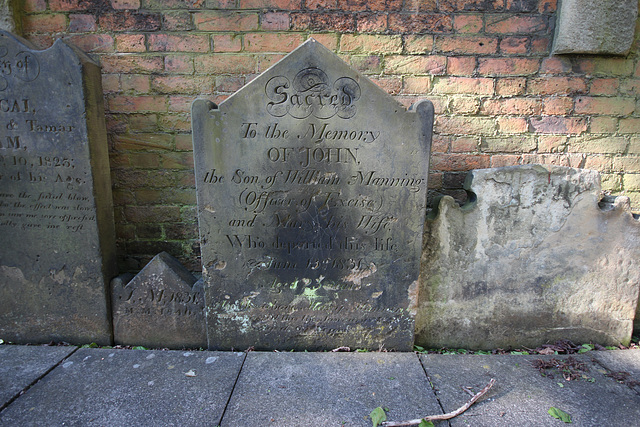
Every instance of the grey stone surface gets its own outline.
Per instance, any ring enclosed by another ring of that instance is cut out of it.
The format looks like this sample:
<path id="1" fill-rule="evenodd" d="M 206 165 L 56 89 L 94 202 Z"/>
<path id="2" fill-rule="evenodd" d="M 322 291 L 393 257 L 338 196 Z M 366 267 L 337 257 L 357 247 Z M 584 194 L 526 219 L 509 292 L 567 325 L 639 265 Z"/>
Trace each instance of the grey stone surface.
<path id="1" fill-rule="evenodd" d="M 76 349 L 74 346 L 32 346 L 10 345 L 0 345 L 0 407 L 4 407 L 11 400 L 45 374 Z"/>
<path id="2" fill-rule="evenodd" d="M 112 338 L 108 297 L 108 282 L 115 274 L 115 241 L 110 178 L 99 67 L 84 54 L 60 41 L 45 51 L 33 50 L 23 41 L 3 31 L 0 35 L 0 109 L 2 116 L 0 124 L 0 231 L 3 243 L 0 247 L 0 338 L 17 343 L 58 341 L 109 344 Z"/>
<path id="3" fill-rule="evenodd" d="M 304 349 L 329 349 L 344 345 L 359 348 L 411 350 L 413 342 L 414 318 L 434 106 L 422 100 L 409 112 L 378 87 L 312 38 L 217 107 L 206 100 L 196 100 L 192 107 L 193 135 L 199 222 L 206 298 L 209 348 Z"/>
<path id="4" fill-rule="evenodd" d="M 638 13 L 638 0 L 562 0 L 559 4 L 559 9 L 557 14 L 556 27 L 552 53 L 557 54 L 603 54 L 626 55 L 629 51 L 634 38 L 636 22 Z"/>
<path id="5" fill-rule="evenodd" d="M 426 413 L 441 413 L 437 401 L 416 355 L 405 353 L 262 353 L 250 352 L 248 356 L 221 425 L 250 427 L 268 425 L 297 427 L 310 425 L 325 426 L 372 426 L 368 414 L 378 406 L 389 408 L 388 417 L 395 420 L 414 418 Z"/>
<path id="6" fill-rule="evenodd" d="M 44 422 L 49 425 L 79 425 L 94 426 L 119 425 L 208 426 L 218 424 L 245 356 L 240 353 L 161 351 L 98 349 L 80 349 L 13 403 L 0 414 L 0 423 L 7 425 L 40 425 Z"/>
<path id="7" fill-rule="evenodd" d="M 21 35 L 22 31 L 21 18 L 21 0 L 0 0 L 0 30 L 8 31 L 15 34 Z"/>
<path id="8" fill-rule="evenodd" d="M 416 341 L 420 346 L 461 348 L 533 347 L 560 339 L 569 339 L 577 343 L 596 342 L 605 345 L 629 344 L 640 284 L 640 223 L 631 215 L 627 198 L 620 196 L 608 210 L 601 210 L 598 205 L 600 197 L 600 178 L 596 171 L 538 165 L 471 171 L 464 186 L 472 193 L 471 202 L 459 208 L 449 196 L 440 200 L 437 214 L 427 220 L 419 312 L 416 321 Z"/>
<path id="9" fill-rule="evenodd" d="M 567 381 L 557 372 L 549 371 L 554 377 L 543 376 L 530 363 L 538 359 L 547 360 L 554 358 L 564 360 L 568 356 L 512 356 L 450 355 L 446 357 L 435 355 L 421 355 L 425 369 L 436 390 L 436 394 L 445 412 L 454 411 L 471 398 L 463 389 L 467 387 L 477 394 L 494 377 L 496 382 L 492 389 L 466 412 L 450 421 L 452 426 L 525 426 L 538 425 L 543 426 L 564 425 L 560 421 L 551 417 L 547 412 L 552 406 L 572 415 L 572 425 L 590 426 L 597 425 L 636 425 L 640 415 L 640 395 L 604 375 L 605 371 L 591 361 L 591 355 L 578 355 L 573 358 L 586 364 L 588 371 L 579 373 L 586 376 L 577 380 Z"/>
<path id="10" fill-rule="evenodd" d="M 154 257 L 128 284 L 117 280 L 112 281 L 112 299 L 114 338 L 115 344 L 138 345 L 153 348 L 207 348 L 204 312 L 204 291 L 201 283 L 195 287 L 196 279 L 178 260 L 167 253 L 163 252 Z"/>
<path id="11" fill-rule="evenodd" d="M 635 390 L 640 394 L 640 350 L 636 349 L 635 350 L 617 351 L 605 351 L 595 352 L 591 354 L 597 362 L 610 372 L 620 374 L 620 379 Z"/>

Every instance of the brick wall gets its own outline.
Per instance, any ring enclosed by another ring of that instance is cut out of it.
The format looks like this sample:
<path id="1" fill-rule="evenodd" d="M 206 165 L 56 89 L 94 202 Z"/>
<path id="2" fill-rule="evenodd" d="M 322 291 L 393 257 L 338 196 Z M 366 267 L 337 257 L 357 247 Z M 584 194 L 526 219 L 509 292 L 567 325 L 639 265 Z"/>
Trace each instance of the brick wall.
<path id="1" fill-rule="evenodd" d="M 430 181 L 431 195 L 446 193 L 462 201 L 466 195 L 461 189 L 466 170 L 532 163 L 554 164 L 596 169 L 602 173 L 604 190 L 631 197 L 633 209 L 640 209 L 640 70 L 637 40 L 628 57 L 550 56 L 557 0 L 30 0 L 24 0 L 23 19 L 24 36 L 42 49 L 58 38 L 66 39 L 98 59 L 102 65 L 121 271 L 137 271 L 162 249 L 181 259 L 190 269 L 199 270 L 195 190 L 189 116 L 190 103 L 198 96 L 220 102 L 309 37 L 316 38 L 407 106 L 423 96 L 432 100 L 437 109 Z"/>

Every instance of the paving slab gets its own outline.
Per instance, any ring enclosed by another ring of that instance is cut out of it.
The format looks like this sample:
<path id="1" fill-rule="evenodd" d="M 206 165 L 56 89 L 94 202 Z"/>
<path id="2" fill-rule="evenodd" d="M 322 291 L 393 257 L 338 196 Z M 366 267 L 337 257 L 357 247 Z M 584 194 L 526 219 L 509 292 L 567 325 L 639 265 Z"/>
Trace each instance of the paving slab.
<path id="1" fill-rule="evenodd" d="M 624 351 L 605 351 L 593 352 L 592 355 L 598 363 L 612 374 L 618 374 L 618 377 L 637 392 L 640 394 L 640 350 L 626 350 Z"/>
<path id="2" fill-rule="evenodd" d="M 604 375 L 605 371 L 593 361 L 591 354 L 572 356 L 586 365 L 588 371 L 584 372 L 585 377 L 578 380 L 566 381 L 558 371 L 548 371 L 552 375 L 543 376 L 531 363 L 537 359 L 548 360 L 552 358 L 565 360 L 568 356 L 533 356 L 511 355 L 498 356 L 466 355 L 420 355 L 425 369 L 436 390 L 436 394 L 446 412 L 452 411 L 463 405 L 470 397 L 461 387 L 470 387 L 473 392 L 477 392 L 489 382 L 491 378 L 496 378 L 496 384 L 484 397 L 463 414 L 451 420 L 451 426 L 493 426 L 498 425 L 521 426 L 556 426 L 564 424 L 547 413 L 551 407 L 556 407 L 571 415 L 574 425 L 637 425 L 640 415 L 640 397 L 629 388 Z"/>
<path id="3" fill-rule="evenodd" d="M 368 414 L 378 406 L 389 408 L 388 416 L 396 419 L 413 418 L 425 413 L 440 413 L 440 408 L 418 359 L 413 353 L 278 353 L 252 352 L 248 355 L 234 392 L 222 422 L 222 426 L 241 426 L 245 427 L 270 425 L 279 427 L 296 426 L 372 426 Z"/>
<path id="4" fill-rule="evenodd" d="M 42 346 L 2 345 L 0 348 L 0 408 L 4 407 L 12 399 L 36 381 L 48 371 L 74 351 L 78 347 L 70 346 L 60 347 Z"/>
<path id="5" fill-rule="evenodd" d="M 122 425 L 202 426 L 218 425 L 221 417 L 246 354 L 239 353 L 94 349 L 80 349 L 0 413 L 0 424 L 13 425 L 41 425 L 44 419 L 48 425 L 78 425 L 89 426 Z"/>

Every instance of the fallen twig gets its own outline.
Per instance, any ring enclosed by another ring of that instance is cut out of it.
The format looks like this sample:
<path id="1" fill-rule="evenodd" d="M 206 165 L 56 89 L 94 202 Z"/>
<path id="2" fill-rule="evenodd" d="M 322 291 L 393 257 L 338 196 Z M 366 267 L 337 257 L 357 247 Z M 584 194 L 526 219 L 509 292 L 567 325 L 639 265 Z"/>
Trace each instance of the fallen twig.
<path id="1" fill-rule="evenodd" d="M 476 394 L 466 403 L 455 411 L 439 415 L 430 415 L 422 418 L 405 421 L 394 422 L 390 421 L 382 422 L 381 426 L 386 427 L 395 427 L 419 425 L 422 420 L 429 421 L 447 420 L 455 417 L 461 414 L 471 407 L 476 401 L 489 391 L 489 390 L 495 383 L 495 379 L 492 378 L 488 384 L 481 391 Z"/>

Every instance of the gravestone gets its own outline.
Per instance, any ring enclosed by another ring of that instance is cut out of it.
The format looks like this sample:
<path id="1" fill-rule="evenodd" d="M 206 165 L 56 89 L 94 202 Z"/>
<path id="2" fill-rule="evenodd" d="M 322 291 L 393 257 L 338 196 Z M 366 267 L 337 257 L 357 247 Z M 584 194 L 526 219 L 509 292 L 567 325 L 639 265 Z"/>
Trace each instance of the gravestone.
<path id="1" fill-rule="evenodd" d="M 414 315 L 421 249 L 433 115 L 431 102 L 418 101 L 410 112 L 312 38 L 218 106 L 206 100 L 196 100 L 192 107 L 194 152 L 209 348 L 303 349 L 316 350 L 345 346 L 357 348 L 411 350 L 413 343 Z"/>
<path id="2" fill-rule="evenodd" d="M 45 51 L 34 51 L 25 41 L 3 31 L 0 35 L 0 205 L 0 232 L 2 239 L 0 250 L 0 338 L 13 342 L 32 342 L 63 341 L 74 343 L 110 344 L 112 338 L 108 297 L 108 282 L 115 274 L 115 245 L 112 201 L 99 67 L 83 53 L 60 41 Z"/>
<path id="3" fill-rule="evenodd" d="M 112 284 L 112 298 L 114 337 L 115 344 L 132 345 L 139 345 L 152 348 L 198 348 L 207 346 L 204 313 L 204 294 L 202 285 L 178 260 L 167 253 L 163 252 L 154 257 L 129 283 L 113 279 Z"/>

